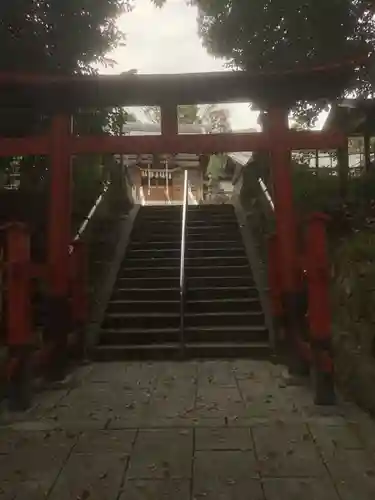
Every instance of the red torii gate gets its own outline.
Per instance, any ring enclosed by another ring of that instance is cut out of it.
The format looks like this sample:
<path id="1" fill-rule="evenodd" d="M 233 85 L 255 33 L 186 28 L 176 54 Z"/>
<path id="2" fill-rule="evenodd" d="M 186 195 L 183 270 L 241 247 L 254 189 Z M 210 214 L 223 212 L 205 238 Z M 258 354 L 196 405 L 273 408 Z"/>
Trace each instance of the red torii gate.
<path id="1" fill-rule="evenodd" d="M 144 153 L 203 153 L 266 150 L 270 151 L 283 291 L 287 303 L 291 304 L 298 289 L 298 259 L 296 229 L 290 170 L 290 153 L 292 149 L 336 149 L 346 145 L 346 136 L 339 132 L 292 131 L 288 126 L 288 112 L 294 101 L 304 99 L 333 98 L 349 77 L 353 62 L 338 67 L 318 68 L 314 71 L 279 74 L 253 75 L 232 72 L 185 75 L 137 75 L 110 77 L 103 76 L 85 77 L 50 77 L 22 75 L 0 75 L 0 108 L 22 107 L 37 110 L 44 110 L 53 115 L 50 132 L 43 136 L 20 138 L 0 138 L 0 156 L 25 155 L 49 155 L 51 159 L 51 172 L 47 272 L 49 280 L 49 291 L 56 328 L 68 312 L 68 288 L 69 246 L 71 242 L 71 157 L 76 154 L 93 153 L 139 154 Z M 267 129 L 261 133 L 200 135 L 178 135 L 177 104 L 237 101 L 247 101 L 253 98 L 268 112 Z M 162 112 L 161 136 L 77 136 L 73 134 L 71 116 L 75 109 L 89 106 L 132 105 L 149 105 L 160 105 Z M 56 334 L 63 338 L 68 332 L 60 331 Z"/>
<path id="2" fill-rule="evenodd" d="M 70 203 L 71 189 L 70 160 L 72 155 L 87 153 L 107 153 L 128 154 L 157 153 L 191 153 L 202 154 L 214 152 L 241 152 L 259 150 L 268 150 L 271 155 L 272 174 L 276 213 L 277 229 L 280 247 L 280 257 L 282 261 L 283 283 L 285 292 L 294 291 L 296 284 L 296 268 L 297 264 L 295 224 L 290 167 L 290 150 L 295 149 L 338 149 L 346 144 L 346 136 L 339 132 L 294 131 L 288 128 L 288 108 L 273 107 L 268 110 L 268 129 L 262 133 L 199 135 L 177 135 L 177 113 L 167 115 L 162 109 L 162 136 L 125 136 L 121 137 L 100 135 L 96 136 L 73 136 L 71 129 L 71 116 L 64 114 L 54 115 L 50 134 L 45 136 L 14 139 L 0 139 L 0 156 L 27 155 L 49 155 L 51 159 L 51 171 L 48 256 L 51 275 L 51 291 L 53 295 L 62 296 L 66 293 L 67 283 L 66 269 L 68 256 L 68 249 L 71 239 L 70 215 L 71 211 Z"/>

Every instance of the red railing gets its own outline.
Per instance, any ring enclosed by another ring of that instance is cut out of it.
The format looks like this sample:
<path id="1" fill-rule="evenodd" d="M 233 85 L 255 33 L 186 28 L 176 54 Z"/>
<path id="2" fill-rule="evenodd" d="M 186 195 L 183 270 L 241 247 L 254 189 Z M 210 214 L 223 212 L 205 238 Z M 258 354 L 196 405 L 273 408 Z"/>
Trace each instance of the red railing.
<path id="1" fill-rule="evenodd" d="M 11 408 L 24 409 L 30 405 L 31 401 L 30 383 L 33 373 L 43 374 L 48 371 L 48 365 L 54 362 L 54 353 L 59 347 L 57 338 L 38 340 L 34 329 L 32 305 L 32 282 L 36 279 L 43 282 L 48 282 L 50 274 L 48 263 L 37 265 L 31 261 L 30 244 L 31 236 L 28 228 L 25 224 L 14 222 L 0 228 L 5 234 L 5 258 L 0 264 L 0 271 L 4 278 L 5 299 L 6 307 L 4 312 L 5 346 L 8 350 L 7 362 L 3 365 L 1 382 L 6 388 Z M 70 333 L 67 340 L 68 351 L 72 359 L 83 359 L 85 348 L 84 327 L 87 322 L 89 309 L 87 288 L 88 276 L 88 262 L 87 247 L 82 238 L 88 223 L 92 219 L 108 188 L 107 185 L 81 226 L 69 249 L 69 267 L 66 271 L 69 277 L 69 315 Z"/>
<path id="2" fill-rule="evenodd" d="M 316 404 L 325 405 L 333 403 L 335 399 L 334 388 L 334 366 L 332 350 L 332 326 L 330 296 L 330 278 L 327 248 L 326 225 L 328 217 L 320 212 L 311 215 L 304 229 L 303 245 L 299 271 L 300 275 L 301 290 L 296 290 L 296 294 L 306 299 L 307 311 L 301 311 L 301 303 L 295 311 L 296 317 L 295 327 L 291 329 L 285 314 L 283 299 L 284 293 L 280 266 L 281 262 L 279 257 L 277 237 L 273 234 L 269 239 L 269 250 L 268 254 L 269 266 L 269 284 L 272 312 L 279 342 L 286 343 L 293 356 L 297 356 L 299 361 L 294 366 L 306 367 L 312 371 Z M 304 315 L 308 324 L 306 326 L 302 320 Z M 302 290 L 304 283 L 306 291 Z M 307 293 L 306 297 L 302 296 Z"/>

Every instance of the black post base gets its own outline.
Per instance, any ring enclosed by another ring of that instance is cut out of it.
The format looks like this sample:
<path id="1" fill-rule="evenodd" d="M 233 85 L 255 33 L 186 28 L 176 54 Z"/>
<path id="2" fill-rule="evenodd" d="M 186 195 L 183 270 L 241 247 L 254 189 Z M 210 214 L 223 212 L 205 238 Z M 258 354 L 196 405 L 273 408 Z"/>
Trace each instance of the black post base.
<path id="1" fill-rule="evenodd" d="M 86 355 L 85 335 L 85 331 L 83 326 L 78 326 L 77 328 L 76 326 L 75 336 L 76 336 L 74 345 L 72 349 L 71 356 L 72 354 L 72 359 L 77 362 L 80 362 L 84 360 Z"/>
<path id="2" fill-rule="evenodd" d="M 314 403 L 317 405 L 325 406 L 334 405 L 336 401 L 334 382 L 334 374 L 332 356 L 332 349 L 330 341 L 322 341 L 318 342 L 312 343 L 312 380 L 315 397 Z"/>
<path id="3" fill-rule="evenodd" d="M 329 373 L 321 372 L 314 368 L 312 371 L 312 377 L 315 397 L 314 398 L 314 404 L 321 406 L 333 406 L 336 402 L 336 397 L 334 385 L 334 379 L 333 374 Z"/>
<path id="4" fill-rule="evenodd" d="M 69 301 L 68 297 L 54 297 L 50 296 L 47 300 L 47 319 L 45 333 L 45 343 L 51 345 L 51 354 L 47 362 L 45 374 L 46 380 L 53 382 L 60 381 L 64 379 L 66 375 L 68 362 L 68 335 L 71 328 L 71 317 Z"/>
<path id="5" fill-rule="evenodd" d="M 31 358 L 31 351 L 30 347 L 19 347 L 10 349 L 10 359 L 14 360 L 14 368 L 9 378 L 7 386 L 7 394 L 9 410 L 12 411 L 24 411 L 31 407 L 32 401 L 32 381 Z"/>
<path id="6" fill-rule="evenodd" d="M 307 327 L 305 319 L 306 306 L 303 292 L 287 293 L 283 294 L 283 303 L 285 314 L 286 342 L 288 347 L 287 358 L 287 364 L 290 374 L 294 376 L 301 376 L 309 374 L 310 368 L 308 360 L 303 358 L 298 346 L 298 340 L 307 340 Z"/>

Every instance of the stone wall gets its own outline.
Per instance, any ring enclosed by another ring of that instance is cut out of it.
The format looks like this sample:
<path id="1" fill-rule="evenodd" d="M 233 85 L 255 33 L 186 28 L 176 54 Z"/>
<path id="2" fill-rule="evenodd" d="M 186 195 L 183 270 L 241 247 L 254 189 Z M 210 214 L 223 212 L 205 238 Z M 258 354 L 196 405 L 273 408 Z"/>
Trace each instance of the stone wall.
<path id="1" fill-rule="evenodd" d="M 336 373 L 336 378 L 340 388 L 363 407 L 375 414 L 375 266 L 375 235 L 369 230 L 354 233 L 341 242 L 332 253 L 333 267 L 333 283 L 332 294 L 334 321 L 333 332 Z"/>

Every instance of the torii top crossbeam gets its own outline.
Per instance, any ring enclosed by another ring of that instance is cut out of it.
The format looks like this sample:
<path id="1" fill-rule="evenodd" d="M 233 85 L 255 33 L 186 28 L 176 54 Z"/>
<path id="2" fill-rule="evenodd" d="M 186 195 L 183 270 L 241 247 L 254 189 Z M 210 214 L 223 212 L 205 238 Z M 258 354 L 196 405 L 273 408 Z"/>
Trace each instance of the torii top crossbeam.
<path id="1" fill-rule="evenodd" d="M 92 108 L 128 105 L 199 104 L 225 102 L 238 102 L 255 101 L 259 106 L 281 105 L 291 105 L 300 100 L 334 99 L 351 77 L 353 70 L 353 60 L 340 65 L 302 70 L 295 70 L 281 73 L 273 72 L 262 73 L 234 72 L 198 73 L 174 75 L 135 75 L 127 73 L 117 76 L 106 76 L 102 75 L 65 77 L 61 76 L 39 76 L 16 74 L 0 74 L 0 108 L 33 108 L 38 110 L 59 111 L 71 111 L 77 108 Z"/>

